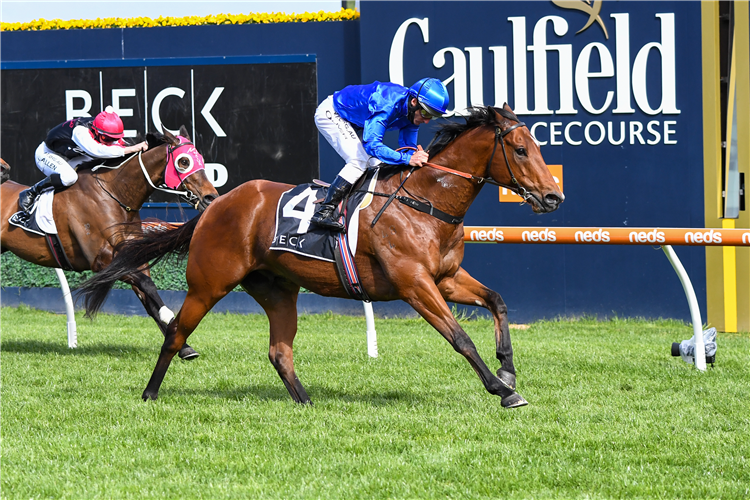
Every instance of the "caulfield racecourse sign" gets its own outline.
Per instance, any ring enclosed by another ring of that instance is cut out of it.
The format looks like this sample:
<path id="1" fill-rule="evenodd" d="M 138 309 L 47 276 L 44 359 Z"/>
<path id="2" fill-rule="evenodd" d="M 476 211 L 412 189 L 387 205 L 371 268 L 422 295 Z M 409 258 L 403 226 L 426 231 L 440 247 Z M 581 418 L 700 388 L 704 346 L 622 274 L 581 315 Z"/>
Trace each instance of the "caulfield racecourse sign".
<path id="1" fill-rule="evenodd" d="M 542 145 L 561 146 L 565 144 L 576 146 L 586 143 L 593 146 L 606 143 L 616 146 L 623 144 L 652 146 L 678 144 L 677 116 L 681 113 L 677 102 L 676 79 L 676 21 L 674 12 L 654 12 L 648 35 L 652 40 L 634 47 L 631 38 L 631 15 L 626 12 L 612 12 L 608 14 L 612 22 L 612 39 L 602 18 L 603 8 L 620 7 L 619 3 L 595 3 L 554 1 L 560 8 L 580 10 L 589 15 L 588 23 L 575 34 L 570 22 L 559 15 L 529 16 L 509 16 L 504 19 L 510 24 L 510 43 L 486 46 L 438 46 L 443 33 L 431 33 L 430 17 L 405 19 L 398 27 L 392 39 L 388 61 L 390 81 L 409 84 L 404 77 L 405 57 L 409 43 L 438 45 L 432 57 L 432 65 L 439 70 L 449 65 L 448 56 L 452 59 L 452 74 L 442 80 L 452 86 L 452 108 L 447 115 L 462 115 L 467 106 L 488 104 L 484 90 L 485 54 L 491 57 L 495 107 L 510 101 L 517 115 L 571 115 L 573 120 L 545 120 L 534 123 L 531 129 Z M 598 39 L 582 46 L 566 43 L 584 31 L 595 32 Z M 651 119 L 632 118 L 637 111 Z M 603 120 L 597 117 L 606 113 L 613 119 Z M 412 29 L 419 34 L 406 39 Z M 530 65 L 526 54 L 532 55 Z M 501 24 L 498 18 L 493 24 Z"/>
<path id="2" fill-rule="evenodd" d="M 507 283 L 507 262 L 524 275 L 527 286 L 502 288 L 507 305 L 519 308 L 511 317 L 533 310 L 538 318 L 591 310 L 648 316 L 679 315 L 665 310 L 686 311 L 679 282 L 649 248 L 626 248 L 625 244 L 659 244 L 658 227 L 704 227 L 701 2 L 468 1 L 410 2 L 367 1 L 361 3 L 362 82 L 394 80 L 409 85 L 428 75 L 445 81 L 451 100 L 449 120 L 460 121 L 466 107 L 509 104 L 538 139 L 545 162 L 560 170 L 554 175 L 564 181 L 565 201 L 554 214 L 533 214 L 527 205 L 498 202 L 498 190 L 485 186 L 466 215 L 465 226 L 475 228 L 474 240 L 510 242 L 512 236 L 507 227 L 521 227 L 529 231 L 517 239 L 534 245 L 467 245 L 464 268 L 490 286 Z M 681 234 L 679 252 L 700 297 L 705 282 L 704 248 L 690 246 Z M 563 233 L 558 225 L 582 228 L 577 243 L 615 241 L 611 226 L 627 231 L 623 242 L 595 250 L 582 246 L 562 250 L 546 243 L 563 243 Z M 695 231 L 693 243 L 715 242 L 718 234 L 709 230 Z M 420 144 L 428 145 L 436 128 L 432 123 L 420 128 Z M 722 242 L 728 235 L 721 230 Z"/>

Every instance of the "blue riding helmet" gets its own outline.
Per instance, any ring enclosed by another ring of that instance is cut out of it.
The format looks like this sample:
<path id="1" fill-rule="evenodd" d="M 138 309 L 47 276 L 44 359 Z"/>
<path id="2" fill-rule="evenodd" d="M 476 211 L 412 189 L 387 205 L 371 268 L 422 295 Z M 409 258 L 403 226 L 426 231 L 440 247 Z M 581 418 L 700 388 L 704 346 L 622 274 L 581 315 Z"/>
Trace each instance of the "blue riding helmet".
<path id="1" fill-rule="evenodd" d="M 423 78 L 410 87 L 409 91 L 411 95 L 417 98 L 420 105 L 429 113 L 433 115 L 442 115 L 446 113 L 449 102 L 449 97 L 447 89 L 440 80 L 433 78 Z"/>

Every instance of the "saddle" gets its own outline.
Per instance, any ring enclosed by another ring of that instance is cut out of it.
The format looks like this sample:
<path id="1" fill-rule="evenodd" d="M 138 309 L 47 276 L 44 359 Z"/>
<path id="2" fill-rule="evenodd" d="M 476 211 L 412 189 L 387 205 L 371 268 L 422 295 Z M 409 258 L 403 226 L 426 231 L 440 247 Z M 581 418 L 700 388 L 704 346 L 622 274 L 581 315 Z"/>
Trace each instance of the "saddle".
<path id="1" fill-rule="evenodd" d="M 318 180 L 310 184 L 299 185 L 282 194 L 278 202 L 275 233 L 270 250 L 287 251 L 319 260 L 335 263 L 340 280 L 351 297 L 360 300 L 370 301 L 361 285 L 353 256 L 356 252 L 360 210 L 368 206 L 372 199 L 372 194 L 367 192 L 373 190 L 378 178 L 378 169 L 372 169 L 356 184 L 350 193 L 339 205 L 336 215 L 344 218 L 347 233 L 335 233 L 320 227 L 311 225 L 310 220 L 317 207 L 316 202 L 325 196 L 328 184 Z"/>
<path id="2" fill-rule="evenodd" d="M 55 190 L 54 188 L 49 188 L 41 193 L 36 200 L 30 212 L 19 211 L 13 214 L 9 219 L 9 224 L 20 228 L 28 232 L 39 235 L 44 237 L 56 262 L 58 267 L 64 270 L 70 271 L 74 270 L 64 250 L 58 235 L 52 211 L 52 206 Z"/>
<path id="3" fill-rule="evenodd" d="M 362 286 L 353 256 L 356 252 L 359 223 L 359 212 L 370 204 L 374 196 L 378 196 L 387 198 L 381 209 L 369 224 L 373 228 L 385 210 L 394 200 L 417 211 L 425 213 L 444 222 L 455 225 L 462 223 L 464 219 L 444 212 L 436 208 L 430 203 L 399 194 L 405 182 L 414 171 L 415 167 L 383 165 L 381 167 L 368 170 L 353 187 L 349 194 L 341 201 L 334 215 L 344 219 L 345 233 L 337 233 L 309 224 L 318 202 L 324 199 L 329 184 L 316 179 L 313 183 L 300 185 L 282 194 L 277 207 L 276 230 L 270 249 L 291 252 L 317 259 L 335 263 L 339 278 L 350 297 L 359 300 L 370 302 L 369 297 Z M 401 185 L 391 194 L 375 192 L 375 187 L 379 178 L 385 178 L 402 173 Z"/>

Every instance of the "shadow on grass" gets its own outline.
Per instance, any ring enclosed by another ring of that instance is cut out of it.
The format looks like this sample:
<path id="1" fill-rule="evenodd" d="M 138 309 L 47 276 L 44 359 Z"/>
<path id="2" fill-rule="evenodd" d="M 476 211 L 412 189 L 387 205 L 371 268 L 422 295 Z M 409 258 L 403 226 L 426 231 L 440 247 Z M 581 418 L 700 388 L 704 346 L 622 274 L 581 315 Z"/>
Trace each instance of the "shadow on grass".
<path id="1" fill-rule="evenodd" d="M 54 341 L 49 342 L 29 340 L 7 340 L 0 342 L 0 351 L 5 352 L 11 352 L 23 354 L 51 354 L 85 356 L 97 356 L 104 355 L 114 357 L 120 357 L 145 354 L 150 355 L 159 352 L 159 345 L 152 348 L 139 347 L 135 347 L 131 345 L 117 344 L 108 345 L 106 344 L 96 344 L 88 346 L 80 346 L 74 349 L 68 348 L 66 344 Z"/>
<path id="2" fill-rule="evenodd" d="M 160 391 L 159 398 L 166 397 L 187 397 L 196 396 L 237 401 L 248 400 L 273 401 L 287 401 L 294 403 L 280 381 L 279 385 L 261 384 L 252 385 L 240 388 L 219 388 L 195 389 L 171 388 Z M 424 401 L 421 396 L 413 392 L 394 391 L 380 392 L 367 391 L 354 393 L 337 391 L 324 387 L 314 385 L 305 387 L 313 403 L 364 403 L 380 407 L 386 407 L 407 402 L 412 403 Z"/>

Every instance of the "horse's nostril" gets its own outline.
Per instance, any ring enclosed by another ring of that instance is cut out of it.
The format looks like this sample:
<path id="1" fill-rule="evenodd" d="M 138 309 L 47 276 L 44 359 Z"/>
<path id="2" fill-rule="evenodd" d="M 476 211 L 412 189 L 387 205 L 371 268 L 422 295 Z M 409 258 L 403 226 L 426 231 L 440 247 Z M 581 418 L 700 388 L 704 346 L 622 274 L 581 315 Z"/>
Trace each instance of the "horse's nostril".
<path id="1" fill-rule="evenodd" d="M 555 206 L 559 205 L 562 201 L 560 197 L 555 194 L 550 193 L 545 196 L 545 202 L 551 206 Z"/>
<path id="2" fill-rule="evenodd" d="M 218 196 L 213 194 L 209 194 L 204 196 L 204 201 L 207 205 L 214 201 L 217 197 Z"/>

